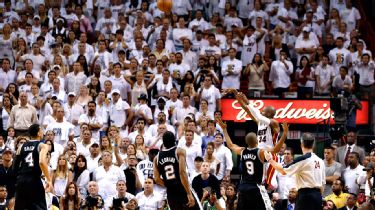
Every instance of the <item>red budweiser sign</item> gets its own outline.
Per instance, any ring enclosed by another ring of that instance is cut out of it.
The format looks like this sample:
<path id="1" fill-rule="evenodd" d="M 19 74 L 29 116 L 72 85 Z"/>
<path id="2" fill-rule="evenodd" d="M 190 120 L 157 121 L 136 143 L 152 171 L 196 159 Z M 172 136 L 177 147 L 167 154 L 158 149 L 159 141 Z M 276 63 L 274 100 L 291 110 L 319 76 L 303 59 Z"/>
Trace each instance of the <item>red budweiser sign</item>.
<path id="1" fill-rule="evenodd" d="M 253 100 L 249 100 L 250 104 L 251 105 L 260 110 L 267 106 L 272 106 L 276 109 L 276 113 L 275 118 L 280 122 L 285 121 L 289 123 L 296 124 L 315 124 L 325 119 L 327 119 L 331 116 L 333 119 L 333 112 L 330 108 L 330 100 L 273 100 L 269 99 L 261 100 Z M 222 99 L 222 104 L 223 120 L 230 120 L 240 122 L 246 121 L 251 119 L 241 107 L 236 100 L 232 99 Z M 357 110 L 357 117 L 356 121 L 357 125 L 362 124 L 368 124 L 368 102 L 362 100 L 362 110 Z M 330 122 L 333 123 L 333 120 Z"/>

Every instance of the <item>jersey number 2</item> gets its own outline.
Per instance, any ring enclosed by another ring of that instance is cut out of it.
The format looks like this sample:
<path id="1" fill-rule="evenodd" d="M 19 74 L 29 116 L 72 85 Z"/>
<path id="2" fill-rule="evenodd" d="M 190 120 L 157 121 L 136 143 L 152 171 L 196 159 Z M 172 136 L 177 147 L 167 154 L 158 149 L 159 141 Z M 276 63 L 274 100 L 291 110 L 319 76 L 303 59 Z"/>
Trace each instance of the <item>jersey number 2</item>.
<path id="1" fill-rule="evenodd" d="M 32 153 L 29 153 L 25 158 L 25 162 L 27 163 L 29 167 L 33 167 L 34 165 Z"/>
<path id="2" fill-rule="evenodd" d="M 249 175 L 253 175 L 254 173 L 254 165 L 252 161 L 247 161 L 246 164 L 247 171 Z"/>
<path id="3" fill-rule="evenodd" d="M 167 181 L 168 180 L 175 179 L 175 175 L 173 165 L 168 165 L 164 167 L 165 172 L 166 176 Z"/>

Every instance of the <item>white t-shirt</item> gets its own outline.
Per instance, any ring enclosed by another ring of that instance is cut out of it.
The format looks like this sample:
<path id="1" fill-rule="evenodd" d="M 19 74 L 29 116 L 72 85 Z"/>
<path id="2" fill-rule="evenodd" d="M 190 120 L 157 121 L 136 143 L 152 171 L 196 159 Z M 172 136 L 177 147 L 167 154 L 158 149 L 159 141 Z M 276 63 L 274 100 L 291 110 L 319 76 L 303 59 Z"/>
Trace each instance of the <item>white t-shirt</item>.
<path id="1" fill-rule="evenodd" d="M 74 135 L 74 125 L 66 121 L 62 121 L 64 122 L 54 122 L 48 125 L 46 129 L 46 131 L 52 130 L 53 131 L 55 135 L 54 142 L 61 145 L 61 146 L 65 146 L 66 142 L 69 140 L 69 136 Z"/>

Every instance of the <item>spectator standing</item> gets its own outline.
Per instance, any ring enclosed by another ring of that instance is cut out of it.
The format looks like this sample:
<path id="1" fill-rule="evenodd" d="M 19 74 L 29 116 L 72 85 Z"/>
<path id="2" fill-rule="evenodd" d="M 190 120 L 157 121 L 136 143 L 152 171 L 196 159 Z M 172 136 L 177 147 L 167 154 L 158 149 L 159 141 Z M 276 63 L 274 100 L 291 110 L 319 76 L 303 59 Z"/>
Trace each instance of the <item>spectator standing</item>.
<path id="1" fill-rule="evenodd" d="M 334 148 L 330 146 L 331 147 L 326 147 L 324 150 L 324 162 L 325 166 L 326 182 L 323 193 L 323 197 L 327 196 L 332 193 L 332 184 L 341 177 L 341 173 L 343 169 L 342 165 L 334 160 Z"/>
<path id="2" fill-rule="evenodd" d="M 286 52 L 282 51 L 280 51 L 280 60 L 276 60 L 272 62 L 271 67 L 269 79 L 272 83 L 273 89 L 274 87 L 274 92 L 279 98 L 283 98 L 284 96 L 283 94 L 288 91 L 291 82 L 290 77 L 290 76 L 293 72 L 293 65 L 291 61 L 287 60 L 287 56 Z"/>
<path id="3" fill-rule="evenodd" d="M 15 136 L 25 135 L 26 137 L 28 134 L 28 129 L 32 124 L 37 123 L 38 119 L 36 111 L 36 109 L 28 103 L 28 97 L 26 92 L 21 92 L 20 95 L 20 104 L 13 106 L 10 114 L 8 128 L 10 127 L 14 128 L 16 133 Z"/>
<path id="4" fill-rule="evenodd" d="M 223 76 L 223 80 L 221 88 L 224 89 L 232 88 L 236 89 L 240 89 L 240 79 L 242 68 L 242 61 L 239 60 L 235 58 L 237 52 L 234 48 L 230 48 L 229 51 L 229 59 L 224 61 L 223 60 L 222 66 L 221 73 Z"/>
<path id="5" fill-rule="evenodd" d="M 348 156 L 347 161 L 348 164 L 345 170 L 343 171 L 342 176 L 345 183 L 348 189 L 348 192 L 351 193 L 358 194 L 359 192 L 359 184 L 357 181 L 358 177 L 359 177 L 364 173 L 363 171 L 364 168 L 359 162 L 360 155 L 356 152 L 350 152 Z"/>
<path id="6" fill-rule="evenodd" d="M 116 185 L 119 180 L 125 180 L 125 176 L 124 173 L 119 167 L 112 164 L 112 153 L 108 151 L 103 151 L 102 154 L 102 165 L 95 169 L 93 174 L 93 178 L 97 183 L 99 187 L 99 193 L 103 198 L 104 201 L 107 201 L 108 198 L 111 198 L 116 195 Z"/>
<path id="7" fill-rule="evenodd" d="M 356 145 L 357 137 L 355 132 L 354 131 L 350 131 L 347 135 L 347 144 L 339 147 L 336 149 L 336 153 L 335 157 L 337 162 L 339 162 L 343 167 L 348 166 L 348 156 L 351 152 L 355 152 L 359 154 L 359 163 L 363 163 L 365 156 L 365 154 L 364 149 Z"/>

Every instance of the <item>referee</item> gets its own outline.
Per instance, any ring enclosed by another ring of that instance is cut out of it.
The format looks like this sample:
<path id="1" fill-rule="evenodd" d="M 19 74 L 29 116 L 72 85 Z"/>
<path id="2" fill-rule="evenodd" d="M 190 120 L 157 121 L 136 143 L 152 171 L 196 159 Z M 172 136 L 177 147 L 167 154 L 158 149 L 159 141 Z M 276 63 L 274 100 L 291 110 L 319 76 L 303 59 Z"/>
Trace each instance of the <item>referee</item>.
<path id="1" fill-rule="evenodd" d="M 288 165 L 283 168 L 281 164 L 276 162 L 272 158 L 272 156 L 268 151 L 265 155 L 266 160 L 268 160 L 273 167 L 283 175 L 287 174 L 291 175 L 295 174 L 296 180 L 296 184 L 298 189 L 298 193 L 296 203 L 294 210 L 318 210 L 322 209 L 322 197 L 321 192 L 323 191 L 326 179 L 325 174 L 325 166 L 323 160 L 321 159 L 312 152 L 315 140 L 314 136 L 310 133 L 303 133 L 301 140 L 301 147 L 303 155 L 295 159 L 292 163 Z"/>

